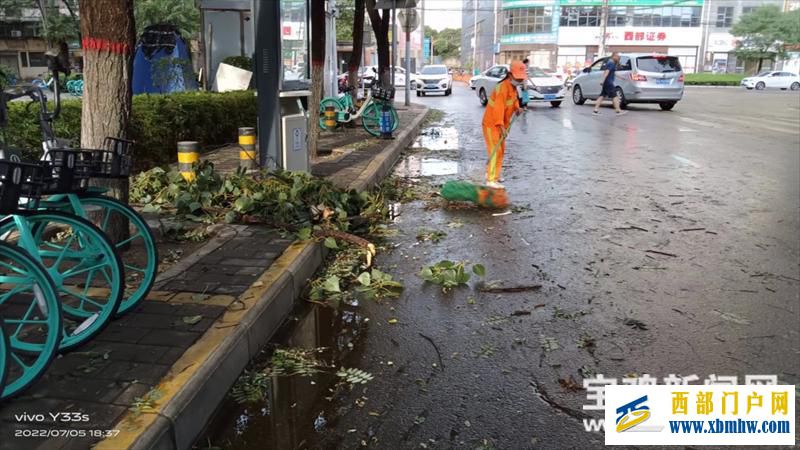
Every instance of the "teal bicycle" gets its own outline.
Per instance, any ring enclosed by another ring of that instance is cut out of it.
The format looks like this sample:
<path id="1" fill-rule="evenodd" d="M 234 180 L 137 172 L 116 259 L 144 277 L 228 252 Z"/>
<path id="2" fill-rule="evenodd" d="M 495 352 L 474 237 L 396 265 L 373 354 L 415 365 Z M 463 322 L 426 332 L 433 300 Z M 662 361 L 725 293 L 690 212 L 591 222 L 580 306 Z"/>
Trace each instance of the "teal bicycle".
<path id="1" fill-rule="evenodd" d="M 57 352 L 65 332 L 62 314 L 62 304 L 55 285 L 47 269 L 35 258 L 20 248 L 0 243 L 0 336 L 0 399 L 6 399 L 21 392 L 42 375 Z M 0 160 L 0 213 L 16 213 L 22 191 L 31 188 L 41 168 L 37 166 Z"/>
<path id="2" fill-rule="evenodd" d="M 328 107 L 334 107 L 336 126 L 352 122 L 360 118 L 364 129 L 373 136 L 381 136 L 380 119 L 384 107 L 389 107 L 392 120 L 392 133 L 397 129 L 399 118 L 396 110 L 391 103 L 392 91 L 380 89 L 371 90 L 358 109 L 352 95 L 356 88 L 345 88 L 343 95 L 339 97 L 326 97 L 320 101 L 320 127 L 325 130 L 331 128 L 325 125 L 325 112 Z"/>
<path id="3" fill-rule="evenodd" d="M 89 157 L 85 152 L 70 150 L 50 150 L 39 165 L 18 163 L 8 160 L 0 160 L 0 166 L 26 169 L 34 172 L 23 172 L 22 179 L 26 189 L 20 194 L 24 208 L 11 211 L 8 203 L 4 212 L 10 214 L 0 221 L 0 240 L 19 247 L 24 250 L 43 266 L 54 283 L 63 314 L 62 337 L 58 348 L 63 351 L 78 347 L 99 332 L 117 312 L 124 293 L 124 268 L 115 247 L 102 231 L 86 219 L 68 213 L 40 209 L 38 203 L 42 196 L 70 193 L 82 188 L 88 183 L 88 167 L 85 163 Z"/>
<path id="4" fill-rule="evenodd" d="M 117 237 L 113 243 L 123 262 L 126 274 L 125 284 L 126 288 L 118 313 L 122 315 L 136 307 L 146 297 L 153 285 L 158 269 L 158 253 L 152 231 L 140 214 L 126 204 L 105 195 L 107 189 L 87 186 L 67 193 L 50 195 L 39 202 L 39 208 L 70 213 L 91 221 L 105 233 L 116 224 L 128 224 L 128 233 Z M 112 179 L 127 178 L 130 174 L 133 158 L 133 141 L 109 137 L 105 139 L 103 149 L 77 150 L 88 155 L 89 178 L 100 179 Z M 53 125 L 60 112 L 60 90 L 55 88 L 55 107 L 51 113 L 48 109 L 47 98 L 40 89 L 34 86 L 14 92 L 9 98 L 28 97 L 39 106 L 39 120 L 45 153 L 52 151 L 61 151 L 69 148 L 69 143 L 55 136 Z"/>

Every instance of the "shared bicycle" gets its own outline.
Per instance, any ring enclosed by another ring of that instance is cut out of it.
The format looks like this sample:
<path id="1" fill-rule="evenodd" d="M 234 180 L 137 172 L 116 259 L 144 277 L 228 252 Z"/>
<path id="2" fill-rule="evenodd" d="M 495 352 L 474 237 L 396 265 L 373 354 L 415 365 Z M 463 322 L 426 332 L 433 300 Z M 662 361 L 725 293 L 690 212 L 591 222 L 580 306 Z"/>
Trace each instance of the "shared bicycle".
<path id="1" fill-rule="evenodd" d="M 392 104 L 393 90 L 377 88 L 371 90 L 358 108 L 354 99 L 355 88 L 351 87 L 344 89 L 342 96 L 336 97 L 326 97 L 320 101 L 320 118 L 319 123 L 321 128 L 327 130 L 325 123 L 325 113 L 328 107 L 333 107 L 335 112 L 335 119 L 337 126 L 352 122 L 360 118 L 363 128 L 370 134 L 377 137 L 381 135 L 380 120 L 384 109 L 388 108 L 391 116 L 392 132 L 396 131 L 399 121 L 397 112 Z"/>
<path id="2" fill-rule="evenodd" d="M 39 120 L 43 139 L 41 160 L 24 163 L 19 153 L 0 145 L 0 218 L 0 256 L 0 399 L 5 399 L 18 394 L 39 378 L 55 355 L 82 345 L 103 329 L 112 319 L 132 310 L 145 298 L 155 280 L 158 258 L 154 236 L 142 217 L 128 205 L 105 195 L 105 189 L 88 186 L 91 179 L 128 178 L 132 165 L 133 141 L 108 137 L 101 149 L 73 149 L 53 133 L 53 123 L 60 111 L 60 95 L 55 84 L 55 110 L 49 111 L 46 97 L 40 87 L 32 86 L 7 92 L 6 99 L 26 96 L 39 106 Z M 53 68 L 53 77 L 57 78 L 59 69 Z"/>

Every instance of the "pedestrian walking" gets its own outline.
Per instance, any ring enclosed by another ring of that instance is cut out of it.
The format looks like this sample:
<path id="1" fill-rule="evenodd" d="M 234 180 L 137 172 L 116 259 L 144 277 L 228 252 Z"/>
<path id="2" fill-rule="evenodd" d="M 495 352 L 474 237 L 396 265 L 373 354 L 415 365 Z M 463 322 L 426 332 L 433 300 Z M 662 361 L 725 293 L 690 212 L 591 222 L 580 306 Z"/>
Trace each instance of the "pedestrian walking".
<path id="1" fill-rule="evenodd" d="M 604 66 L 604 70 L 602 80 L 601 79 L 602 90 L 600 95 L 595 102 L 593 113 L 595 115 L 599 115 L 599 109 L 605 98 L 612 98 L 612 103 L 617 115 L 622 115 L 627 113 L 627 111 L 623 111 L 620 106 L 620 98 L 616 95 L 615 74 L 620 60 L 620 56 L 618 52 L 613 52 L 610 58 L 609 58 Z"/>
<path id="2" fill-rule="evenodd" d="M 528 91 L 527 75 L 527 71 L 529 66 L 529 59 L 525 58 L 522 62 L 525 66 L 526 74 L 525 81 L 521 85 L 519 89 L 520 91 L 520 104 L 521 108 L 525 111 L 527 110 L 527 106 L 530 100 L 530 94 Z"/>
<path id="3" fill-rule="evenodd" d="M 525 64 L 520 61 L 512 61 L 509 72 L 503 80 L 497 84 L 488 101 L 482 122 L 483 132 L 489 158 L 486 173 L 486 185 L 493 188 L 500 188 L 504 187 L 498 182 L 502 168 L 505 147 L 505 139 L 511 123 L 512 116 L 520 111 L 520 101 L 517 90 L 519 86 L 527 81 L 527 72 Z"/>

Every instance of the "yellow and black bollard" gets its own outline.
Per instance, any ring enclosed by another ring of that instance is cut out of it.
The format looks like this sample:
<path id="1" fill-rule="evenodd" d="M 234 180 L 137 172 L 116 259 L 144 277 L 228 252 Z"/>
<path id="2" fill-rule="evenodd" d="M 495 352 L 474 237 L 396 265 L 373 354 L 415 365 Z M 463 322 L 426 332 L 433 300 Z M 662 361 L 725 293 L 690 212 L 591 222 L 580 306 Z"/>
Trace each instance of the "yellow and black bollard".
<path id="1" fill-rule="evenodd" d="M 255 129 L 252 127 L 241 127 L 239 130 L 239 143 L 240 149 L 239 156 L 240 158 L 239 167 L 248 170 L 255 169 L 257 158 Z"/>
<path id="2" fill-rule="evenodd" d="M 185 180 L 190 182 L 194 180 L 195 176 L 192 166 L 195 163 L 199 161 L 199 143 L 195 141 L 182 141 L 178 143 L 178 169 Z"/>
<path id="3" fill-rule="evenodd" d="M 331 105 L 326 105 L 324 113 L 324 125 L 327 130 L 334 130 L 337 124 L 336 117 L 336 110 L 335 106 Z"/>

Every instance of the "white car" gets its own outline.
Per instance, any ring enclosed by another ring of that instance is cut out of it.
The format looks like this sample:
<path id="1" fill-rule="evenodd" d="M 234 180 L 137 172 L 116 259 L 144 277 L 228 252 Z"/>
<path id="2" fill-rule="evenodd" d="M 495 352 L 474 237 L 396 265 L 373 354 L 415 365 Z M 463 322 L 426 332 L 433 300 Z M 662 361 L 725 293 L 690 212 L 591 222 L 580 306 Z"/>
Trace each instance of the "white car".
<path id="1" fill-rule="evenodd" d="M 378 71 L 378 66 L 368 66 L 364 68 L 364 72 L 362 76 L 362 83 L 371 87 L 377 77 Z M 404 88 L 406 81 L 406 74 L 405 69 L 399 66 L 395 66 L 395 77 L 394 84 L 396 88 Z M 413 89 L 414 76 L 412 74 L 411 80 Z"/>
<path id="2" fill-rule="evenodd" d="M 744 78 L 740 84 L 748 89 L 762 90 L 766 88 L 773 88 L 797 90 L 800 89 L 800 76 L 791 72 L 781 71 L 764 71 L 754 76 Z"/>
<path id="3" fill-rule="evenodd" d="M 469 82 L 469 86 L 472 90 L 476 90 L 476 82 L 485 77 L 486 72 L 488 72 L 488 70 L 481 73 L 470 78 Z"/>
<path id="4" fill-rule="evenodd" d="M 536 67 L 529 67 L 527 84 L 530 98 L 529 103 L 536 103 L 549 102 L 552 107 L 559 107 L 564 99 L 566 94 L 566 89 L 562 80 L 552 76 L 548 76 L 544 71 Z M 502 64 L 494 66 L 486 71 L 475 83 L 475 87 L 479 99 L 482 105 L 485 106 L 497 83 L 503 80 L 508 72 L 510 66 Z"/>
<path id="5" fill-rule="evenodd" d="M 443 65 L 426 65 L 415 75 L 414 84 L 417 96 L 423 96 L 429 93 L 442 93 L 448 97 L 452 92 L 452 77 L 448 70 L 447 66 Z"/>

